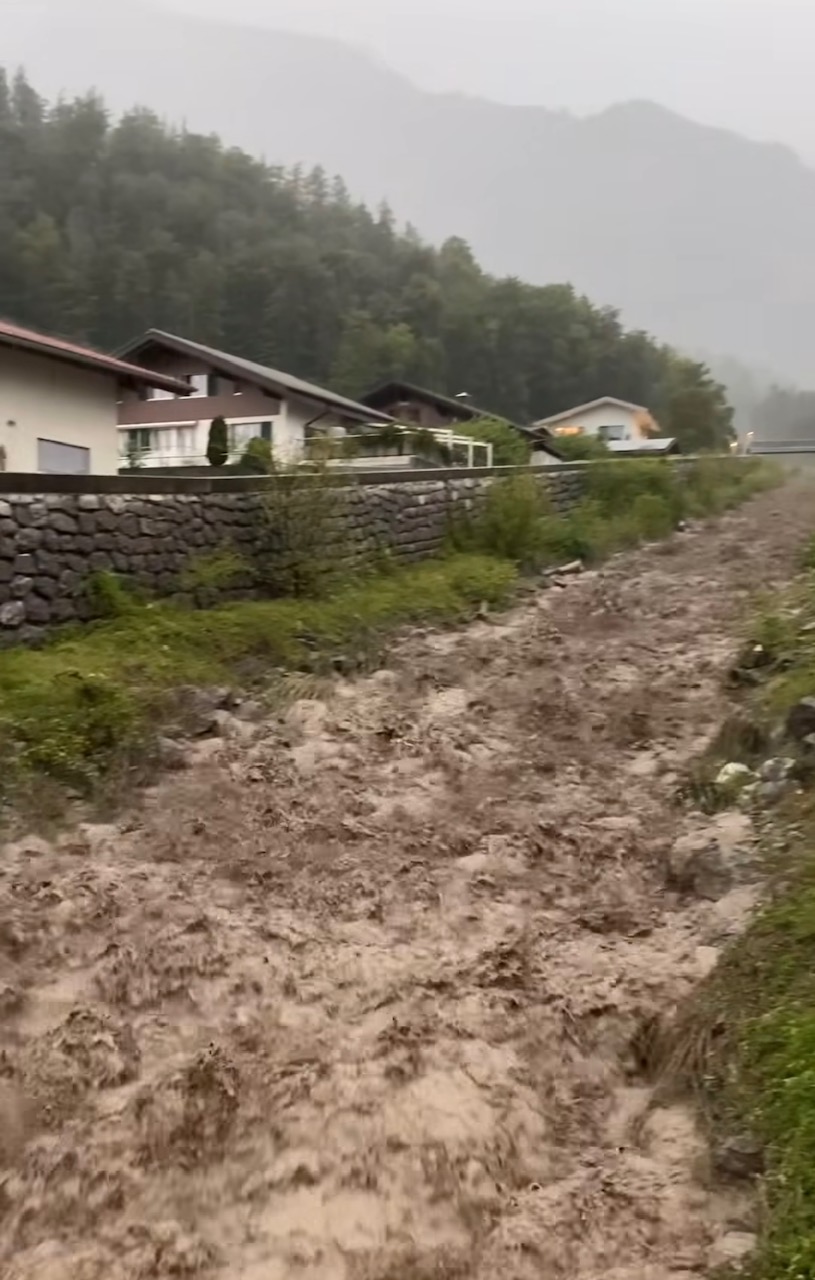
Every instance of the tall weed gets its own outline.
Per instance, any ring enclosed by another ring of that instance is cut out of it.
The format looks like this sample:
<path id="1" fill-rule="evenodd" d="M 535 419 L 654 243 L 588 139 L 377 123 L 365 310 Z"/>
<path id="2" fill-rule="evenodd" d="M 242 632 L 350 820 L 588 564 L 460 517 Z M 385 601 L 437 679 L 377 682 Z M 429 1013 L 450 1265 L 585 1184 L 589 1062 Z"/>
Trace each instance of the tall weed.
<path id="1" fill-rule="evenodd" d="M 274 596 L 320 596 L 338 586 L 347 572 L 352 551 L 346 519 L 349 480 L 330 470 L 326 462 L 316 461 L 307 468 L 275 469 L 273 484 L 264 495 L 262 508 L 264 517 L 263 550 L 258 577 L 261 586 Z"/>
<path id="2" fill-rule="evenodd" d="M 517 474 L 492 483 L 483 500 L 475 510 L 453 518 L 448 537 L 449 546 L 455 551 L 488 554 L 513 562 L 524 567 L 533 567 L 545 553 L 547 530 L 553 518 L 551 504 L 541 484 L 534 475 Z"/>

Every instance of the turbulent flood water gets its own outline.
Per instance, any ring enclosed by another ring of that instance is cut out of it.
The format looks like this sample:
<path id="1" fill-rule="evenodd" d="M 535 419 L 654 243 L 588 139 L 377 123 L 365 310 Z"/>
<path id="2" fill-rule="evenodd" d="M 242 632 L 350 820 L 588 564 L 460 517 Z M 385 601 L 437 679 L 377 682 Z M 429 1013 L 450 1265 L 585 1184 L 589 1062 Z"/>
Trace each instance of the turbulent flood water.
<path id="1" fill-rule="evenodd" d="M 704 1141 L 689 1110 L 657 1103 L 633 1048 L 640 1030 L 692 990 L 751 911 L 756 895 L 745 872 L 703 897 L 672 891 L 667 871 L 678 850 L 714 840 L 733 864 L 749 866 L 750 824 L 740 817 L 704 818 L 676 802 L 682 772 L 727 711 L 720 678 L 737 644 L 737 624 L 754 591 L 786 580 L 811 521 L 809 499 L 792 491 L 762 497 L 742 512 L 524 599 L 511 613 L 458 631 L 413 633 L 394 646 L 387 670 L 327 687 L 248 733 L 191 746 L 186 768 L 140 798 L 115 826 L 84 827 L 53 843 L 21 839 L 0 858 L 0 1272 L 11 1280 L 140 1280 L 144 1277 L 218 1277 L 245 1280 L 684 1280 L 750 1246 L 752 1206 L 711 1179 Z"/>

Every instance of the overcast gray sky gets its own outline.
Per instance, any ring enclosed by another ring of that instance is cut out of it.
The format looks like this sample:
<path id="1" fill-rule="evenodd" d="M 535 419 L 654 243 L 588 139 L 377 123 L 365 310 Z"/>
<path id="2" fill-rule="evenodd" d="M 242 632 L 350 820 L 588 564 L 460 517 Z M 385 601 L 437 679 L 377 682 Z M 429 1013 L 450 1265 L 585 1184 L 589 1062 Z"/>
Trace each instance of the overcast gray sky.
<path id="1" fill-rule="evenodd" d="M 815 160 L 815 88 L 811 72 L 815 39 L 815 3 L 811 0 L 159 0 L 163 4 L 190 12 L 326 34 L 367 45 L 424 87 L 461 90 L 505 101 L 592 111 L 617 101 L 647 97 L 704 121 L 732 127 L 756 137 L 790 142 Z"/>

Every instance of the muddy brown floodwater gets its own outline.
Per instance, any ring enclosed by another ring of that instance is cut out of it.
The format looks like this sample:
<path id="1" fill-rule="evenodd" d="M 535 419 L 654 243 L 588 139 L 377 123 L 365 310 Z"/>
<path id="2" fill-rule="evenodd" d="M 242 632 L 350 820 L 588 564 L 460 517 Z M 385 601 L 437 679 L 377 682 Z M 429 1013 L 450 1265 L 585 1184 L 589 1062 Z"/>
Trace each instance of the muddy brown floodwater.
<path id="1" fill-rule="evenodd" d="M 143 796 L 117 825 L 85 827 L 51 844 L 31 837 L 6 848 L 0 861 L 0 1269 L 5 1280 L 135 1280 L 150 1276 L 259 1280 L 683 1280 L 750 1245 L 752 1208 L 709 1178 L 704 1143 L 689 1109 L 657 1103 L 632 1048 L 640 1029 L 693 989 L 752 910 L 755 888 L 738 882 L 717 901 L 678 897 L 665 886 L 673 843 L 712 822 L 676 803 L 679 775 L 727 710 L 720 682 L 752 593 L 788 579 L 812 521 L 811 494 L 792 488 L 762 497 L 738 514 L 526 599 L 506 615 L 459 630 L 414 632 L 392 646 L 387 670 L 330 687 L 247 736 L 192 747 L 189 766 Z M 716 829 L 725 852 L 750 844 L 749 822 L 731 814 Z"/>

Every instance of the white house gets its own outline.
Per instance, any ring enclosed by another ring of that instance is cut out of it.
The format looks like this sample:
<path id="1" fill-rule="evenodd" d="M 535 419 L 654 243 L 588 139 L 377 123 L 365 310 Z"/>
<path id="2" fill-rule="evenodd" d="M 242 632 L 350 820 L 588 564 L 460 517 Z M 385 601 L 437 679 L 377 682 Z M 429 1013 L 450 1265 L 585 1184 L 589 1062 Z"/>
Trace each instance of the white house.
<path id="1" fill-rule="evenodd" d="M 603 397 L 590 402 L 548 417 L 533 424 L 533 430 L 547 429 L 554 438 L 581 435 L 596 437 L 606 442 L 643 443 L 659 435 L 658 425 L 646 407 L 610 397 Z"/>
<path id="2" fill-rule="evenodd" d="M 205 465 L 210 425 L 215 418 L 222 417 L 229 427 L 230 458 L 238 459 L 249 440 L 258 437 L 268 441 L 280 461 L 295 461 L 302 457 L 306 440 L 314 434 L 352 434 L 356 428 L 393 422 L 387 414 L 293 376 L 160 330 L 150 330 L 118 353 L 124 359 L 160 371 L 184 386 L 184 395 L 159 389 L 147 394 L 138 391 L 127 395 L 119 407 L 120 465 L 137 456 L 141 466 L 168 466 Z"/>
<path id="3" fill-rule="evenodd" d="M 607 446 L 610 453 L 620 456 L 660 456 L 679 451 L 675 438 L 659 436 L 659 425 L 647 408 L 612 397 L 603 397 L 535 422 L 531 428 L 532 432 L 547 433 L 556 443 L 558 438 L 585 436 L 602 440 Z M 542 451 L 533 450 L 533 463 L 549 461 Z"/>
<path id="4" fill-rule="evenodd" d="M 120 466 L 118 439 L 118 401 L 125 395 L 147 394 L 154 389 L 171 396 L 185 389 L 177 379 L 102 353 L 5 322 L 0 322 L 0 471 L 75 474 L 115 474 Z"/>

